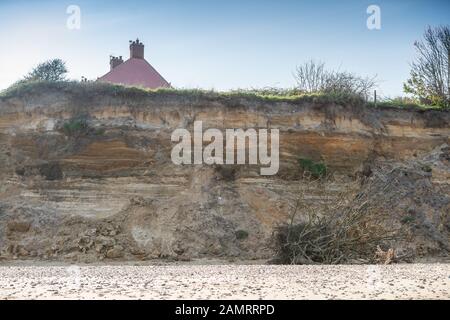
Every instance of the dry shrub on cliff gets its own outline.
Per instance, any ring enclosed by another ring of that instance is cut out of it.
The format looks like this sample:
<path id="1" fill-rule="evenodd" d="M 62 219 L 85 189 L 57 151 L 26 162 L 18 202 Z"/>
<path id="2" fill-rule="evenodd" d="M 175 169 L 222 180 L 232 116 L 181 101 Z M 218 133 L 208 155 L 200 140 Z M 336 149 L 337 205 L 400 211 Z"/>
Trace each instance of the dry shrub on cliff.
<path id="1" fill-rule="evenodd" d="M 350 263 L 355 261 L 370 262 L 377 262 L 375 254 L 380 246 L 388 248 L 390 243 L 399 237 L 398 230 L 391 227 L 386 227 L 387 213 L 379 208 L 362 194 L 357 194 L 350 205 L 347 200 L 353 195 L 345 194 L 337 194 L 334 199 L 326 199 L 323 204 L 324 209 L 320 213 L 306 202 L 305 191 L 301 191 L 297 200 L 289 223 L 280 225 L 275 228 L 272 238 L 272 243 L 276 253 L 274 262 L 284 264 L 329 264 Z M 322 179 L 308 179 L 307 183 L 323 191 L 321 197 L 326 198 L 328 193 L 324 191 L 328 178 Z M 301 221 L 297 220 L 297 214 L 301 214 Z"/>
<path id="2" fill-rule="evenodd" d="M 340 95 L 353 95 L 367 100 L 368 97 L 372 95 L 373 91 L 377 84 L 376 77 L 363 77 L 347 72 L 332 70 L 327 70 L 324 63 L 311 60 L 297 67 L 294 76 L 297 82 L 298 88 L 301 92 L 310 93 L 318 93 Z"/>

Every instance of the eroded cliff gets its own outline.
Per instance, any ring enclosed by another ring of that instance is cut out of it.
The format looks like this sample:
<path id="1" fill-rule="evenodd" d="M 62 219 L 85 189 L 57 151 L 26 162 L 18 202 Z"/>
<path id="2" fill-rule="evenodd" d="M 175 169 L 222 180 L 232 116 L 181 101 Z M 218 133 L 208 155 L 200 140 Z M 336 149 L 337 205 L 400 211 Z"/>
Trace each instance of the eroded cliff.
<path id="1" fill-rule="evenodd" d="M 90 91 L 81 87 L 77 91 L 53 89 L 0 98 L 0 249 L 3 259 L 20 258 L 96 261 L 104 259 L 144 259 L 170 257 L 182 260 L 203 257 L 251 259 L 272 257 L 268 241 L 275 225 L 287 221 L 300 190 L 310 206 L 320 211 L 347 191 L 369 192 L 365 185 L 378 186 L 372 197 L 380 203 L 380 209 L 392 212 L 392 224 L 407 225 L 410 238 L 401 246 L 417 255 L 446 254 L 449 249 L 450 219 L 449 112 L 370 108 L 365 106 L 318 101 L 314 99 L 280 100 L 234 95 L 185 95 L 172 92 L 128 95 Z M 276 176 L 260 176 L 258 167 L 245 165 L 174 165 L 169 155 L 173 146 L 170 137 L 175 128 L 191 129 L 195 120 L 203 120 L 203 128 L 271 128 L 280 130 L 280 170 Z M 300 158 L 323 162 L 332 174 L 332 178 L 321 191 L 303 179 L 298 162 Z"/>

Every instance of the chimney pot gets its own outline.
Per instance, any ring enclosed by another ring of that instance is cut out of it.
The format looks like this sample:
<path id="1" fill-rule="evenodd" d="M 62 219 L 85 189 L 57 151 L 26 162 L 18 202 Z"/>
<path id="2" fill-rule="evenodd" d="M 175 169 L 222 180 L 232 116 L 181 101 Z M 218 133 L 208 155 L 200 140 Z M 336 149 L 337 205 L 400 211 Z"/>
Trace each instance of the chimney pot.
<path id="1" fill-rule="evenodd" d="M 112 70 L 118 66 L 119 65 L 123 63 L 123 61 L 122 56 L 118 57 L 112 56 L 110 56 L 110 70 Z"/>
<path id="2" fill-rule="evenodd" d="M 130 58 L 144 59 L 144 44 L 137 39 L 135 40 L 137 41 L 130 41 Z"/>

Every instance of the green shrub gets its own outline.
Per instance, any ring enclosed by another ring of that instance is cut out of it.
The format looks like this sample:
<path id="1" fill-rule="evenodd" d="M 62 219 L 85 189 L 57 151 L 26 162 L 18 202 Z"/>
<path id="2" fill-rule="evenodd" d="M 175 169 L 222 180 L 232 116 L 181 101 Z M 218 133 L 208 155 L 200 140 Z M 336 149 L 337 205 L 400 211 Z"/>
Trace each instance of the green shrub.
<path id="1" fill-rule="evenodd" d="M 86 120 L 82 119 L 72 119 L 65 123 L 64 122 L 63 129 L 62 127 L 64 134 L 65 134 L 69 136 L 78 135 L 87 131 L 88 129 L 88 125 Z"/>
<path id="2" fill-rule="evenodd" d="M 401 218 L 401 223 L 406 224 L 410 224 L 414 222 L 415 221 L 415 217 L 411 215 L 408 215 Z"/>
<path id="3" fill-rule="evenodd" d="M 103 128 L 99 128 L 94 131 L 94 135 L 99 136 L 100 136 L 104 135 L 106 130 Z"/>
<path id="4" fill-rule="evenodd" d="M 239 240 L 243 240 L 247 238 L 248 238 L 248 232 L 244 230 L 237 230 L 235 233 L 236 238 Z"/>
<path id="5" fill-rule="evenodd" d="M 60 59 L 51 59 L 39 64 L 27 75 L 25 77 L 23 81 L 47 81 L 52 82 L 63 81 L 66 79 L 66 75 L 68 71 L 66 67 L 66 63 Z"/>
<path id="6" fill-rule="evenodd" d="M 303 171 L 310 173 L 312 177 L 317 178 L 321 178 L 325 177 L 328 171 L 326 165 L 322 163 L 316 163 L 313 161 L 309 159 L 299 159 L 299 164 Z"/>

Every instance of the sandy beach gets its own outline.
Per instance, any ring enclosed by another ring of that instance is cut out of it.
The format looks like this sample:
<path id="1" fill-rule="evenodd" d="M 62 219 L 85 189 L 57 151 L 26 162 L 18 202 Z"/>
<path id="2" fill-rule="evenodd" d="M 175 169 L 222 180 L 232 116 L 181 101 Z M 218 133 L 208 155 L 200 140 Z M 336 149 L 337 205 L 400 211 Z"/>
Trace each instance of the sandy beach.
<path id="1" fill-rule="evenodd" d="M 301 266 L 242 265 L 108 265 L 66 265 L 47 266 L 11 265 L 0 266 L 0 299 L 229 299 L 450 299 L 450 264 L 408 264 L 383 266 L 375 265 Z"/>

